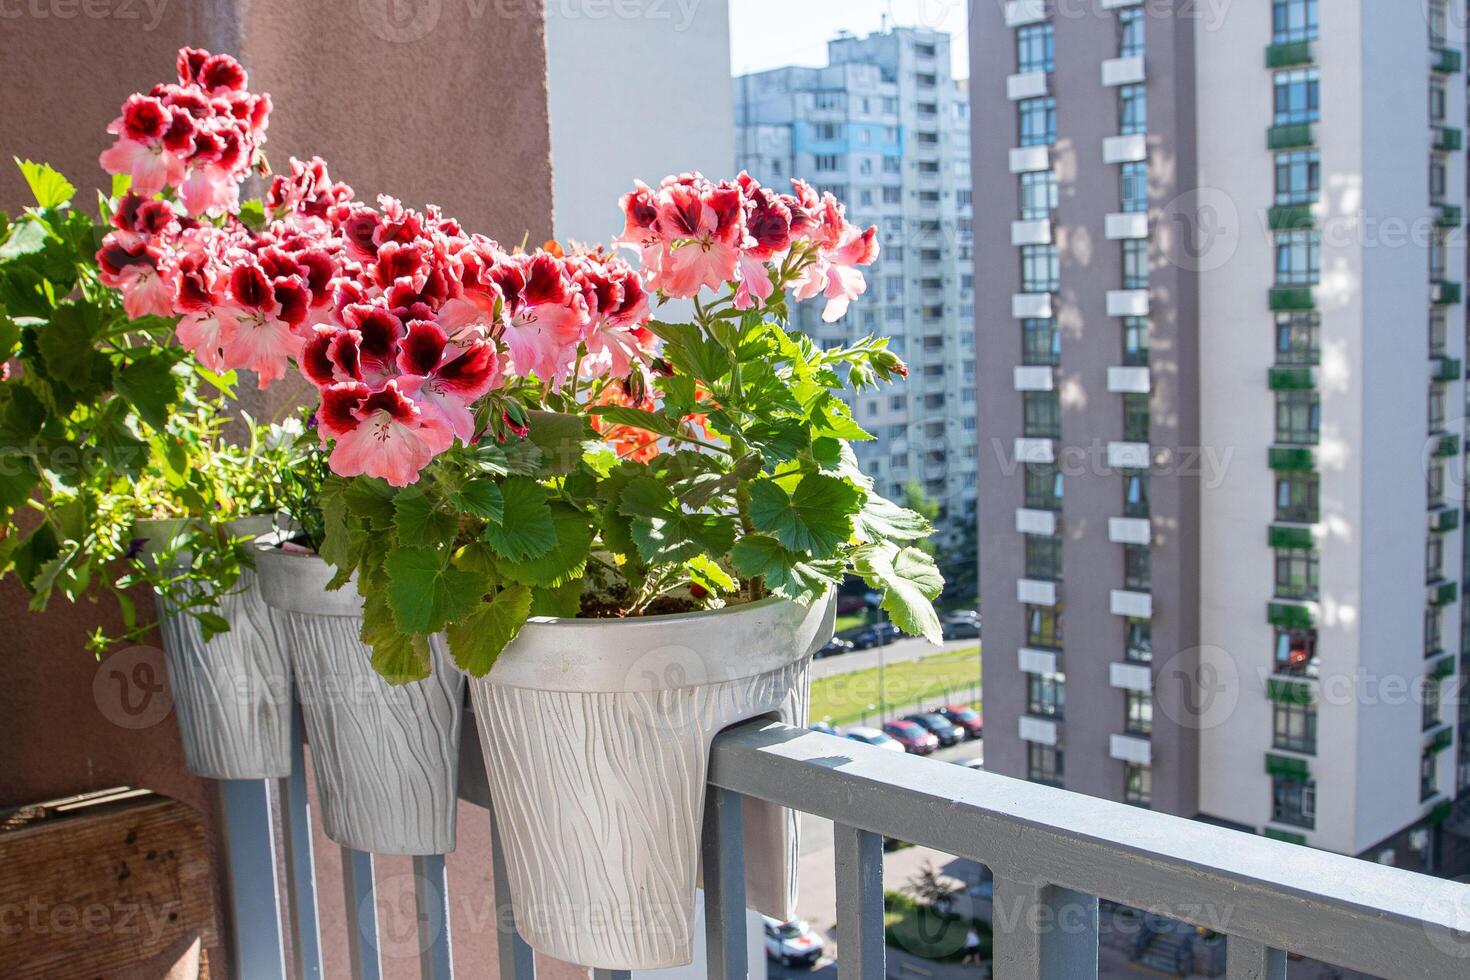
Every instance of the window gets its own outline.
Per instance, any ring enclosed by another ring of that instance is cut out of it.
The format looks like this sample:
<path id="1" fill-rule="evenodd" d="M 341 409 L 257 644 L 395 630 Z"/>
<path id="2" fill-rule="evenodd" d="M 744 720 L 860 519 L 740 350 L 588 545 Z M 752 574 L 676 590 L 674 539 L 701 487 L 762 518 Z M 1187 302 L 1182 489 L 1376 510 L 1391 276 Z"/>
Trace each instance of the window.
<path id="1" fill-rule="evenodd" d="M 1279 471 L 1276 478 L 1276 510 L 1275 519 L 1282 522 L 1311 524 L 1319 521 L 1319 476 L 1313 471 Z"/>
<path id="2" fill-rule="evenodd" d="M 1024 411 L 1024 435 L 1028 438 L 1040 438 L 1053 439 L 1060 438 L 1061 424 L 1059 394 L 1054 391 L 1031 391 L 1023 392 Z"/>
<path id="3" fill-rule="evenodd" d="M 1147 808 L 1151 806 L 1151 770 L 1149 766 L 1131 763 L 1124 763 L 1124 803 Z"/>
<path id="4" fill-rule="evenodd" d="M 1028 509 L 1058 511 L 1062 508 L 1063 478 L 1061 473 L 1054 464 L 1024 463 L 1025 505 Z"/>
<path id="5" fill-rule="evenodd" d="M 1022 266 L 1022 291 L 1028 293 L 1038 293 L 1055 292 L 1060 288 L 1059 277 L 1059 259 L 1056 244 L 1036 244 L 1023 246 L 1021 250 Z"/>
<path id="6" fill-rule="evenodd" d="M 1437 78 L 1431 80 L 1429 84 L 1429 119 L 1432 124 L 1440 124 L 1444 122 L 1447 116 L 1447 93 L 1444 83 Z"/>
<path id="7" fill-rule="evenodd" d="M 1309 779 L 1273 774 L 1273 810 L 1272 821 L 1310 829 L 1315 827 L 1315 782 Z"/>
<path id="8" fill-rule="evenodd" d="M 1430 509 L 1443 506 L 1445 490 L 1445 467 L 1437 461 L 1431 461 L 1426 469 L 1426 484 L 1428 503 Z"/>
<path id="9" fill-rule="evenodd" d="M 1276 314 L 1276 365 L 1281 366 L 1308 366 L 1318 364 L 1320 359 L 1319 342 L 1320 315 L 1315 312 L 1283 312 Z"/>
<path id="10" fill-rule="evenodd" d="M 1431 203 L 1438 203 L 1444 200 L 1447 192 L 1448 182 L 1446 157 L 1441 154 L 1432 154 L 1430 160 L 1430 167 L 1429 184 Z"/>
<path id="11" fill-rule="evenodd" d="M 1048 649 L 1060 649 L 1064 638 L 1062 612 L 1059 606 L 1046 607 L 1042 606 L 1026 606 L 1027 635 L 1026 640 L 1028 646 Z"/>
<path id="12" fill-rule="evenodd" d="M 1028 700 L 1027 711 L 1029 715 L 1053 718 L 1060 718 L 1064 715 L 1065 699 L 1065 676 L 1060 673 L 1045 673 L 1041 674 L 1027 674 L 1028 686 Z"/>
<path id="13" fill-rule="evenodd" d="M 1020 125 L 1020 146 L 1050 145 L 1056 141 L 1056 102 L 1052 96 L 1021 100 L 1018 104 Z"/>
<path id="14" fill-rule="evenodd" d="M 884 204 L 900 204 L 902 200 L 901 188 L 895 187 L 884 187 L 882 200 Z M 887 256 L 891 259 L 892 255 Z"/>
<path id="15" fill-rule="evenodd" d="M 1145 51 L 1145 27 L 1144 10 L 1140 7 L 1120 9 L 1117 15 L 1119 27 L 1119 38 L 1118 57 L 1131 57 L 1143 55 Z"/>
<path id="16" fill-rule="evenodd" d="M 1430 240 L 1429 259 L 1429 278 L 1431 282 L 1437 282 L 1443 280 L 1446 274 L 1446 243 L 1443 237 L 1437 233 Z"/>
<path id="17" fill-rule="evenodd" d="M 1274 75 L 1274 124 L 1279 125 L 1317 122 L 1320 116 L 1319 91 L 1319 74 L 1317 68 L 1305 68 L 1278 72 Z"/>
<path id="18" fill-rule="evenodd" d="M 1028 743 L 1027 780 L 1034 782 L 1059 787 L 1063 786 L 1063 752 L 1059 748 L 1038 743 Z"/>
<path id="19" fill-rule="evenodd" d="M 1120 126 L 1120 135 L 1142 134 L 1147 132 L 1147 109 L 1145 87 L 1142 83 L 1119 86 Z"/>
<path id="20" fill-rule="evenodd" d="M 1429 35 L 1429 43 L 1435 47 L 1443 47 L 1447 42 L 1447 34 L 1448 24 L 1446 0 L 1429 0 L 1426 10 Z"/>
<path id="21" fill-rule="evenodd" d="M 1447 340 L 1447 323 L 1445 311 L 1437 308 L 1431 310 L 1429 319 L 1428 340 L 1429 352 L 1431 357 L 1445 355 Z"/>
<path id="22" fill-rule="evenodd" d="M 1026 25 L 1016 31 L 1017 55 L 1017 72 L 1054 71 L 1054 32 L 1052 23 Z"/>
<path id="23" fill-rule="evenodd" d="M 1438 678 L 1425 676 L 1423 683 L 1423 700 L 1421 717 L 1422 727 L 1426 731 L 1439 726 L 1442 687 Z"/>
<path id="24" fill-rule="evenodd" d="M 1430 534 L 1426 541 L 1426 559 L 1425 563 L 1426 583 L 1435 583 L 1441 581 L 1444 576 L 1444 546 L 1443 537 L 1438 534 Z"/>
<path id="25" fill-rule="evenodd" d="M 1125 659 L 1134 663 L 1148 663 L 1152 662 L 1151 647 L 1151 620 L 1128 618 L 1126 622 L 1125 633 Z"/>
<path id="26" fill-rule="evenodd" d="M 1320 269 L 1320 233 L 1316 231 L 1299 230 L 1276 233 L 1275 241 L 1276 261 L 1276 286 L 1295 286 L 1314 285 L 1319 281 Z"/>
<path id="27" fill-rule="evenodd" d="M 1023 345 L 1022 364 L 1030 366 L 1057 366 L 1060 362 L 1060 333 L 1054 318 L 1029 318 L 1022 321 L 1023 335 Z"/>
<path id="28" fill-rule="evenodd" d="M 1443 617 L 1441 607 L 1430 607 L 1426 608 L 1424 620 L 1424 641 L 1425 657 L 1431 657 L 1441 654 L 1444 650 L 1443 631 Z"/>
<path id="29" fill-rule="evenodd" d="M 1277 153 L 1275 163 L 1275 204 L 1280 205 L 1297 205 L 1314 203 L 1319 199 L 1321 170 L 1319 150 L 1311 149 Z"/>
<path id="30" fill-rule="evenodd" d="M 1123 365 L 1148 367 L 1149 361 L 1149 321 L 1142 317 L 1131 316 L 1123 318 Z"/>
<path id="31" fill-rule="evenodd" d="M 818 171 L 834 171 L 845 169 L 845 157 L 839 155 L 823 154 L 814 155 L 814 169 Z"/>
<path id="32" fill-rule="evenodd" d="M 1420 772 L 1420 783 L 1421 801 L 1426 801 L 1437 795 L 1438 791 L 1437 764 L 1437 753 L 1431 748 L 1427 748 L 1421 753 Z"/>
<path id="33" fill-rule="evenodd" d="M 1150 396 L 1145 393 L 1125 393 L 1121 395 L 1123 410 L 1123 441 L 1147 444 L 1150 433 Z"/>
<path id="34" fill-rule="evenodd" d="M 1149 476 L 1147 470 L 1125 470 L 1124 475 L 1124 516 L 1132 518 L 1149 518 Z"/>
<path id="35" fill-rule="evenodd" d="M 1320 419 L 1320 405 L 1318 393 L 1308 391 L 1281 391 L 1276 394 L 1276 441 L 1283 444 L 1314 445 L 1319 441 Z"/>
<path id="36" fill-rule="evenodd" d="M 1441 383 L 1433 383 L 1429 385 L 1427 403 L 1428 403 L 1427 422 L 1430 433 L 1437 433 L 1444 429 L 1446 414 L 1446 386 Z"/>
<path id="37" fill-rule="evenodd" d="M 1147 163 L 1142 161 L 1123 163 L 1121 169 L 1121 208 L 1123 212 L 1130 213 L 1146 212 L 1148 208 L 1148 180 Z"/>
<path id="38" fill-rule="evenodd" d="M 1317 646 L 1317 632 L 1313 629 L 1291 629 L 1277 628 L 1275 634 L 1275 674 L 1296 677 L 1316 677 L 1318 673 Z"/>
<path id="39" fill-rule="evenodd" d="M 1152 731 L 1152 697 L 1150 692 L 1129 690 L 1125 694 L 1125 709 L 1124 730 L 1126 734 L 1140 736 L 1150 736 Z"/>
<path id="40" fill-rule="evenodd" d="M 1047 170 L 1021 174 L 1020 189 L 1021 194 L 1020 209 L 1021 220 L 1040 220 L 1049 218 L 1058 204 L 1058 190 L 1055 172 Z"/>
<path id="41" fill-rule="evenodd" d="M 1029 535 L 1025 536 L 1026 578 L 1044 581 L 1056 581 L 1060 579 L 1062 568 L 1062 539 L 1058 536 Z"/>
<path id="42" fill-rule="evenodd" d="M 1122 289 L 1147 289 L 1149 282 L 1149 243 L 1147 239 L 1130 239 L 1122 241 L 1122 262 L 1123 266 Z"/>
<path id="43" fill-rule="evenodd" d="M 1273 43 L 1285 43 L 1313 39 L 1317 37 L 1318 29 L 1317 0 L 1273 0 Z"/>
<path id="44" fill-rule="evenodd" d="M 1317 741 L 1317 713 L 1314 705 L 1295 701 L 1274 701 L 1273 706 L 1273 747 L 1308 754 L 1315 754 Z"/>
<path id="45" fill-rule="evenodd" d="M 1280 548 L 1275 550 L 1275 594 L 1277 598 L 1296 600 L 1316 600 L 1319 596 L 1319 557 L 1315 550 L 1310 548 Z"/>
<path id="46" fill-rule="evenodd" d="M 821 141 L 831 141 L 840 138 L 841 132 L 840 127 L 834 123 L 814 123 L 812 126 L 812 135 L 814 140 Z"/>
<path id="47" fill-rule="evenodd" d="M 1149 546 L 1130 544 L 1124 546 L 1124 586 L 1127 590 L 1141 592 L 1151 592 L 1151 554 Z"/>

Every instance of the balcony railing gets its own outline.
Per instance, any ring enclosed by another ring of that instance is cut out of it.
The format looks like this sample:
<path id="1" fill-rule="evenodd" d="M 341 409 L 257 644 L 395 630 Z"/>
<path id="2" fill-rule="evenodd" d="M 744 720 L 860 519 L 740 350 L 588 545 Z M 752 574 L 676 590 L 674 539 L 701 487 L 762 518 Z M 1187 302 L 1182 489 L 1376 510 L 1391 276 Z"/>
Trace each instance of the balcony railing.
<path id="1" fill-rule="evenodd" d="M 709 980 L 731 980 L 747 976 L 742 799 L 760 799 L 833 820 L 839 980 L 881 980 L 885 975 L 883 844 L 885 835 L 980 862 L 994 872 L 995 975 L 1006 980 L 1085 980 L 1098 977 L 1098 900 L 1162 911 L 1183 922 L 1227 934 L 1228 977 L 1285 980 L 1287 951 L 1388 979 L 1463 980 L 1470 955 L 1470 886 L 932 760 L 899 755 L 868 745 L 766 721 L 751 721 L 720 734 L 713 745 L 702 841 Z M 322 976 L 304 785 L 298 777 L 285 786 L 287 902 L 279 901 L 268 807 L 265 822 L 238 819 L 259 810 L 264 783 L 223 783 L 237 945 L 251 944 L 242 976 L 284 979 L 283 935 L 290 935 L 296 977 Z M 443 857 L 414 859 L 421 977 L 448 980 L 454 975 Z M 352 978 L 381 977 L 371 855 L 345 850 L 342 883 L 349 913 L 347 939 Z M 535 963 L 510 914 L 505 860 L 492 817 L 491 886 L 500 980 L 534 980 Z M 599 968 L 593 980 L 625 980 L 629 973 Z M 492 975 L 481 965 L 472 975 Z"/>

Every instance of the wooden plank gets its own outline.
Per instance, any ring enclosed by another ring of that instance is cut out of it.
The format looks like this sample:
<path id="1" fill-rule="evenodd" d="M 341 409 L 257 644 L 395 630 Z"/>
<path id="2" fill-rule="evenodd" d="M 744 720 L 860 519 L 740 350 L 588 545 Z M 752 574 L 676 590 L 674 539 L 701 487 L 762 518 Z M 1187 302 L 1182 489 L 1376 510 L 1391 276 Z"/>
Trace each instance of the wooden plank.
<path id="1" fill-rule="evenodd" d="M 38 822 L 0 835 L 0 910 L 6 910 L 3 967 L 7 980 L 53 980 L 62 976 L 89 977 L 116 976 L 151 960 L 187 957 L 193 939 L 208 947 L 221 941 L 206 831 L 200 813 L 176 801 L 151 796 L 143 800 Z"/>

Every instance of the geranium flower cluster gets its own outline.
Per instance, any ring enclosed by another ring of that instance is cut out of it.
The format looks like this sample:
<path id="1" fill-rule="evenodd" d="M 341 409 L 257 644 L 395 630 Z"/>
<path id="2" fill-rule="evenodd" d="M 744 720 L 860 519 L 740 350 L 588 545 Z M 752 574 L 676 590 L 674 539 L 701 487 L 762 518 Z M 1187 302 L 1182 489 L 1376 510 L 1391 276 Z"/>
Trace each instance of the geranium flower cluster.
<path id="1" fill-rule="evenodd" d="M 845 315 L 852 300 L 866 292 L 866 280 L 857 267 L 873 264 L 879 253 L 876 227 L 861 229 L 847 221 L 845 207 L 830 193 L 819 194 L 807 183 L 795 178 L 791 194 L 773 192 L 743 172 L 737 180 L 713 183 L 697 172 L 666 178 L 656 190 L 641 182 L 621 200 L 626 225 L 616 241 L 639 249 L 649 288 L 671 298 L 694 298 L 705 288 L 717 291 L 736 283 L 735 308 L 750 309 L 764 304 L 779 287 L 792 289 L 799 302 L 821 295 L 828 299 L 822 318 L 831 323 Z"/>
<path id="2" fill-rule="evenodd" d="M 180 50 L 177 63 L 178 83 L 161 83 L 145 94 L 132 94 L 123 105 L 120 116 L 107 128 L 118 140 L 100 155 L 101 166 L 109 173 L 130 175 L 133 190 L 147 199 L 167 188 L 174 190 L 189 215 L 220 215 L 236 208 L 239 184 L 255 162 L 265 136 L 271 105 L 269 96 L 248 93 L 246 73 L 237 60 L 228 55 L 187 48 Z"/>

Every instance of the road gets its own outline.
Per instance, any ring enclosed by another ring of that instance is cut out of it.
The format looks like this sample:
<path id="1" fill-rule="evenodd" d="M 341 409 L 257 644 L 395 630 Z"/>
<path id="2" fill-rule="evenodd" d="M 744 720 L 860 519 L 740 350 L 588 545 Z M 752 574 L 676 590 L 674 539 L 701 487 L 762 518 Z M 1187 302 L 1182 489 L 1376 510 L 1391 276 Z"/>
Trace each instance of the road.
<path id="1" fill-rule="evenodd" d="M 980 641 L 976 639 L 951 640 L 938 647 L 921 638 L 904 638 L 882 648 L 853 651 L 842 655 L 815 660 L 812 665 L 814 679 L 842 674 L 864 669 L 878 667 L 881 660 L 888 665 L 914 661 L 943 652 L 977 647 Z"/>

